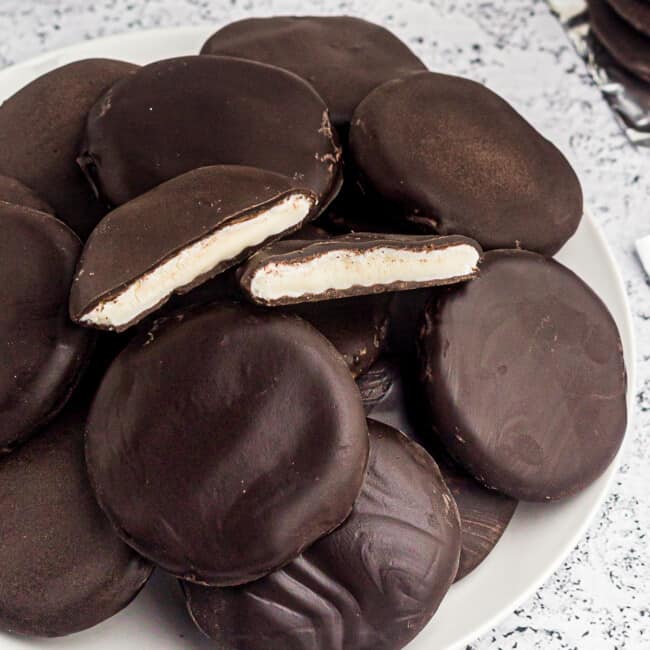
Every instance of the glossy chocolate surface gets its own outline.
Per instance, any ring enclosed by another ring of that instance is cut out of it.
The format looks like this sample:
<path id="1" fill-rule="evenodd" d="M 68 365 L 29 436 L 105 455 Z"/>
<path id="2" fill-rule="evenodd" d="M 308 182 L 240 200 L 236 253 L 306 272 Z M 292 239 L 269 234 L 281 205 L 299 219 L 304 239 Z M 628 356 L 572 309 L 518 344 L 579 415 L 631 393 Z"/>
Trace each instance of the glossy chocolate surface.
<path id="1" fill-rule="evenodd" d="M 615 11 L 626 21 L 637 30 L 650 37 L 650 4 L 645 0 L 606 0 L 610 7 Z"/>
<path id="2" fill-rule="evenodd" d="M 415 637 L 433 615 L 455 577 L 460 550 L 460 527 L 456 507 L 433 459 L 419 446 L 391 427 L 369 419 L 370 455 L 366 478 L 351 515 L 342 526 L 313 545 L 289 565 L 258 581 L 237 588 L 211 589 L 185 584 L 188 608 L 198 626 L 225 650 L 394 650 L 402 647 Z"/>
<path id="3" fill-rule="evenodd" d="M 49 72 L 33 81 L 4 102 L 0 108 L 0 173 L 19 180 L 33 190 L 56 210 L 57 216 L 74 230 L 82 239 L 86 237 L 109 208 L 106 204 L 98 201 L 76 162 L 84 135 L 87 113 L 100 95 L 117 81 L 137 69 L 134 64 L 106 59 L 89 59 L 68 64 Z"/>
<path id="4" fill-rule="evenodd" d="M 590 288 L 566 267 L 533 253 L 521 251 L 494 251 L 486 254 L 477 281 L 445 292 L 428 308 L 421 334 L 421 372 L 431 412 L 432 424 L 445 447 L 460 464 L 485 485 L 522 500 L 539 501 L 556 500 L 578 492 L 599 477 L 613 459 L 623 439 L 626 426 L 626 373 L 618 330 L 606 307 Z"/>
<path id="5" fill-rule="evenodd" d="M 0 450 L 7 450 L 30 435 L 55 415 L 69 398 L 91 353 L 93 340 L 92 333 L 76 326 L 68 318 L 67 301 L 76 263 L 81 250 L 81 244 L 77 236 L 64 224 L 50 215 L 28 208 L 0 202 L 0 359 L 0 420 L 2 424 L 0 436 Z"/>
<path id="6" fill-rule="evenodd" d="M 311 86 L 294 74 L 276 67 L 229 57 L 189 56 L 152 63 L 110 89 L 92 109 L 88 119 L 86 144 L 82 164 L 103 195 L 115 205 L 123 204 L 165 181 L 198 167 L 220 164 L 246 165 L 269 170 L 292 178 L 298 187 L 314 190 L 323 208 L 335 196 L 340 184 L 340 151 L 330 124 L 327 107 Z"/>
<path id="7" fill-rule="evenodd" d="M 14 178 L 0 175 L 0 201 L 4 201 L 12 204 L 26 207 L 50 214 L 54 215 L 54 210 L 49 204 L 36 194 L 33 190 Z"/>
<path id="8" fill-rule="evenodd" d="M 424 65 L 405 44 L 384 27 L 350 16 L 276 16 L 267 18 L 252 18 L 233 22 L 216 32 L 203 46 L 202 53 L 240 57 L 278 66 L 290 70 L 310 83 L 326 102 L 335 126 L 347 127 L 355 108 L 373 89 L 386 81 L 426 69 Z"/>
<path id="9" fill-rule="evenodd" d="M 329 342 L 310 325 L 298 318 L 225 303 L 157 323 L 149 332 L 135 338 L 112 364 L 93 403 L 87 427 L 87 457 L 89 473 L 100 503 L 127 542 L 173 575 L 214 586 L 250 582 L 295 558 L 302 550 L 343 522 L 360 490 L 368 453 L 367 429 L 359 393 L 344 361 Z"/>
<path id="10" fill-rule="evenodd" d="M 582 193 L 578 179 L 564 156 L 552 143 L 545 139 L 506 102 L 483 85 L 463 78 L 429 72 L 424 72 L 386 83 L 372 92 L 355 111 L 350 134 L 351 153 L 366 191 L 384 200 L 407 221 L 442 235 L 452 234 L 470 236 L 486 249 L 520 247 L 550 255 L 558 251 L 576 229 L 582 216 Z"/>
<path id="11" fill-rule="evenodd" d="M 389 326 L 389 305 L 392 297 L 388 294 L 380 294 L 309 303 L 304 303 L 291 306 L 285 309 L 294 313 L 309 322 L 327 338 L 342 355 L 354 377 L 360 376 L 370 368 L 386 345 Z"/>

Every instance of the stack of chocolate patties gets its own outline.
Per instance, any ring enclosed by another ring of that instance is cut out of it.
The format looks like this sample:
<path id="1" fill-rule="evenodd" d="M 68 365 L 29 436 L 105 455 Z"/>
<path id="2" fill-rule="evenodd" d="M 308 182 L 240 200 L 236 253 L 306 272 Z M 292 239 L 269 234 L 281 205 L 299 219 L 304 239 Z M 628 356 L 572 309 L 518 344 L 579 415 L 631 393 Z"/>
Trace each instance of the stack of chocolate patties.
<path id="1" fill-rule="evenodd" d="M 604 61 L 611 70 L 612 78 L 629 87 L 634 96 L 650 97 L 650 4 L 645 0 L 587 0 L 591 32 L 602 52 L 596 50 L 596 58 Z M 609 61 L 610 57 L 616 63 L 612 65 Z M 621 67 L 616 70 L 616 64 Z"/>
<path id="2" fill-rule="evenodd" d="M 0 172 L 12 177 L 0 181 L 1 444 L 6 454 L 0 461 L 0 627 L 10 633 L 64 635 L 92 626 L 125 606 L 146 582 L 154 565 L 178 577 L 190 616 L 204 633 L 228 650 L 391 650 L 404 647 L 430 620 L 453 581 L 477 567 L 498 541 L 520 500 L 543 501 L 564 498 L 586 487 L 604 471 L 618 450 L 626 425 L 626 377 L 618 331 L 604 304 L 577 276 L 551 258 L 575 232 L 582 215 L 581 187 L 567 160 L 504 101 L 477 82 L 429 72 L 409 49 L 386 30 L 355 18 L 250 19 L 227 26 L 205 43 L 202 54 L 137 66 L 106 60 L 81 61 L 50 72 L 20 91 L 0 108 Z"/>

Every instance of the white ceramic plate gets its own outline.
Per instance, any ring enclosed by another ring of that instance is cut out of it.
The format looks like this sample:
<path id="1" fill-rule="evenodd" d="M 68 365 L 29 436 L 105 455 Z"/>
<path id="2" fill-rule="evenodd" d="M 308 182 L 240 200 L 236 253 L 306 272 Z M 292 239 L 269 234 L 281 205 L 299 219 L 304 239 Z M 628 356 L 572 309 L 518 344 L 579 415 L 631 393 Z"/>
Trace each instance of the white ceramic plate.
<path id="1" fill-rule="evenodd" d="M 450 650 L 463 647 L 496 624 L 536 590 L 556 569 L 575 546 L 606 497 L 619 462 L 614 462 L 605 475 L 578 496 L 556 504 L 521 504 L 508 529 L 492 553 L 478 569 L 452 588 L 433 620 L 407 649 L 412 650 Z M 32 648 L 59 648 L 91 650 L 214 650 L 214 644 L 204 640 L 188 620 L 174 580 L 158 572 L 143 592 L 130 607 L 108 621 L 88 631 L 62 639 L 45 640 L 0 636 L 0 650 L 12 650 Z M 44 55 L 0 72 L 0 100 L 5 99 L 34 78 L 60 65 L 88 57 L 113 57 L 142 64 L 164 58 L 197 53 L 202 43 L 216 27 L 159 30 L 127 34 L 84 43 Z M 635 348 L 630 314 L 622 281 L 606 243 L 592 218 L 587 214 L 576 234 L 557 257 L 584 279 L 604 300 L 617 322 L 622 337 L 629 377 L 628 404 L 631 418 L 634 411 L 633 398 L 635 382 Z"/>

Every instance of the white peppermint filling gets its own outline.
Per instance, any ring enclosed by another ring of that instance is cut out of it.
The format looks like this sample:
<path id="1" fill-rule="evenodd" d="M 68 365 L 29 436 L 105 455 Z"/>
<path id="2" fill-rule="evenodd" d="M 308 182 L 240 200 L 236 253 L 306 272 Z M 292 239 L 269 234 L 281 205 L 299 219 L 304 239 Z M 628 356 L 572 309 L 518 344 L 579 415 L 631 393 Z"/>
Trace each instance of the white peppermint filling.
<path id="1" fill-rule="evenodd" d="M 112 328 L 120 327 L 127 324 L 171 295 L 175 289 L 186 286 L 202 275 L 207 273 L 223 262 L 233 259 L 245 249 L 262 243 L 269 238 L 285 231 L 302 222 L 313 207 L 312 199 L 302 194 L 293 194 L 272 207 L 251 218 L 219 229 L 184 249 L 153 270 L 138 278 L 110 300 L 103 301 L 81 317 L 82 322 Z"/>
<path id="2" fill-rule="evenodd" d="M 254 274 L 250 285 L 252 295 L 262 300 L 271 301 L 280 299 L 322 294 L 329 290 L 343 290 L 356 286 L 367 287 L 392 284 L 396 282 L 427 283 L 471 275 L 475 272 L 479 259 L 479 252 L 472 246 L 465 244 L 457 244 L 445 248 L 425 250 L 412 250 L 383 247 L 370 249 L 362 252 L 349 250 L 331 251 L 303 262 L 269 263 L 259 268 Z"/>

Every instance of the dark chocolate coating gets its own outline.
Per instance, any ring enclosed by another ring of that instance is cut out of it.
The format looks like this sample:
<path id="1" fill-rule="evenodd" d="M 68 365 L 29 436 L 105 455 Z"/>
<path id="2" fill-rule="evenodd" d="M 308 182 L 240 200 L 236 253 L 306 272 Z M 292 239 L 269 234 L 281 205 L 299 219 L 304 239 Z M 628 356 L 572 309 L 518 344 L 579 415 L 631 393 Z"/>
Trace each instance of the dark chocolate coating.
<path id="1" fill-rule="evenodd" d="M 290 179 L 268 171 L 241 166 L 212 166 L 194 170 L 166 182 L 109 213 L 92 233 L 83 250 L 70 295 L 70 314 L 75 321 L 102 302 L 109 300 L 126 287 L 184 249 L 224 227 L 254 217 L 297 192 Z M 280 233 L 223 262 L 197 278 L 188 285 L 176 287 L 175 293 L 185 293 L 245 258 L 258 248 L 284 235 Z M 123 331 L 159 307 L 160 303 L 116 330 Z M 315 200 L 310 190 L 299 190 L 303 194 Z M 314 216 L 313 212 L 306 216 L 305 222 Z M 298 230 L 299 224 L 287 232 Z"/>
<path id="2" fill-rule="evenodd" d="M 0 461 L 0 630 L 13 633 L 40 636 L 62 636 L 89 628 L 117 613 L 135 597 L 150 576 L 152 567 L 117 537 L 109 522 L 98 507 L 87 479 L 84 458 L 83 430 L 87 406 L 76 398 L 42 433 Z"/>
<path id="3" fill-rule="evenodd" d="M 622 18 L 637 30 L 641 32 L 646 36 L 650 36 L 650 4 L 645 0 L 607 0 L 607 4 Z"/>
<path id="4" fill-rule="evenodd" d="M 6 450 L 26 438 L 55 415 L 65 403 L 75 386 L 92 350 L 93 334 L 69 321 L 67 306 L 69 289 L 81 247 L 79 239 L 67 226 L 50 215 L 25 207 L 0 202 L 0 360 L 0 420 L 2 424 L 0 435 L 0 450 Z"/>
<path id="5" fill-rule="evenodd" d="M 424 72 L 386 83 L 371 93 L 358 107 L 353 118 L 350 135 L 351 152 L 367 192 L 381 197 L 407 220 L 439 234 L 461 234 L 475 239 L 486 249 L 520 247 L 550 255 L 556 253 L 575 231 L 582 216 L 582 193 L 578 179 L 566 159 L 554 145 L 545 139 L 506 102 L 481 84 L 460 77 Z"/>
<path id="6" fill-rule="evenodd" d="M 286 309 L 298 315 L 312 324 L 327 338 L 342 355 L 354 377 L 358 377 L 367 371 L 376 360 L 386 344 L 389 324 L 389 304 L 392 296 L 388 294 L 379 294 L 310 303 L 303 303 L 292 306 Z"/>
<path id="7" fill-rule="evenodd" d="M 397 650 L 416 636 L 434 614 L 455 576 L 460 552 L 460 528 L 457 509 L 434 461 L 422 448 L 391 427 L 369 420 L 370 454 L 366 478 L 351 515 L 342 526 L 313 545 L 291 564 L 258 581 L 237 588 L 213 589 L 184 584 L 188 608 L 197 625 L 224 650 Z"/>
<path id="8" fill-rule="evenodd" d="M 596 479 L 609 466 L 622 441 L 626 426 L 626 374 L 620 338 L 615 323 L 602 301 L 570 269 L 528 251 L 494 251 L 485 255 L 479 278 L 470 284 L 442 293 L 437 302 L 429 305 L 421 334 L 422 376 L 435 430 L 451 455 L 483 484 L 520 500 L 539 501 L 559 499 L 578 492 Z"/>
<path id="9" fill-rule="evenodd" d="M 444 481 L 454 498 L 460 514 L 462 534 L 462 551 L 458 570 L 455 581 L 459 581 L 477 568 L 491 552 L 504 533 L 514 514 L 519 501 L 495 491 L 487 489 L 449 459 L 444 459 L 436 455 Z"/>
<path id="10" fill-rule="evenodd" d="M 160 321 L 149 333 L 136 337 L 111 365 L 96 396 L 87 425 L 87 459 L 89 472 L 98 500 L 124 539 L 141 553 L 175 576 L 205 584 L 230 585 L 251 581 L 289 562 L 314 541 L 340 524 L 347 517 L 360 490 L 368 455 L 368 436 L 360 396 L 346 365 L 330 343 L 309 324 L 294 316 L 271 313 L 232 304 L 225 304 Z"/>
<path id="11" fill-rule="evenodd" d="M 14 178 L 0 175 L 0 201 L 4 201 L 12 204 L 26 207 L 53 215 L 54 215 L 54 209 L 35 193 L 33 190 Z"/>
<path id="12" fill-rule="evenodd" d="M 218 31 L 204 44 L 201 53 L 206 54 L 235 56 L 274 65 L 292 71 L 313 85 L 328 106 L 335 126 L 347 127 L 356 106 L 375 88 L 386 81 L 426 69 L 426 67 L 404 43 L 384 27 L 350 16 L 276 16 L 267 18 L 250 18 L 230 23 Z"/>
<path id="13" fill-rule="evenodd" d="M 456 580 L 460 580 L 480 565 L 491 552 L 505 531 L 514 513 L 518 502 L 514 499 L 484 487 L 452 461 L 432 432 L 417 385 L 417 372 L 411 363 L 391 357 L 383 357 L 368 372 L 357 380 L 367 414 L 374 419 L 395 427 L 423 446 L 436 459 L 443 477 L 457 504 L 460 516 L 462 533 L 460 562 Z"/>
<path id="14" fill-rule="evenodd" d="M 346 178 L 345 182 L 336 198 L 318 219 L 319 223 L 333 234 L 363 233 L 364 232 L 394 234 L 419 234 L 426 233 L 427 229 L 420 228 L 417 224 L 411 223 L 402 218 L 383 202 L 373 195 L 368 195 L 351 179 Z"/>
<path id="15" fill-rule="evenodd" d="M 614 59 L 598 40 L 592 31 L 587 39 L 592 52 L 595 64 L 599 67 L 604 69 L 610 82 L 604 91 L 610 103 L 627 126 L 640 131 L 650 131 L 650 126 L 643 115 L 650 115 L 650 84 L 630 73 L 618 63 Z M 639 108 L 630 111 L 630 106 Z"/>
<path id="16" fill-rule="evenodd" d="M 247 297 L 254 302 L 270 306 L 277 306 L 336 299 L 389 292 L 410 290 L 426 286 L 436 286 L 456 283 L 473 278 L 475 273 L 465 276 L 452 277 L 441 280 L 410 282 L 403 281 L 367 286 L 355 285 L 345 289 L 328 289 L 317 294 L 306 293 L 299 296 L 283 296 L 279 299 L 267 300 L 252 293 L 251 284 L 256 271 L 268 264 L 278 264 L 302 263 L 334 251 L 357 251 L 361 253 L 377 248 L 390 248 L 413 251 L 428 250 L 439 250 L 458 245 L 470 245 L 481 253 L 481 248 L 475 241 L 461 236 L 417 236 L 368 233 L 357 233 L 325 239 L 321 241 L 287 239 L 278 241 L 257 252 L 240 267 L 240 285 Z"/>
<path id="17" fill-rule="evenodd" d="M 138 68 L 134 64 L 106 59 L 89 59 L 68 64 L 43 75 L 16 93 L 0 106 L 0 173 L 18 179 L 32 189 L 56 210 L 57 216 L 74 230 L 80 237 L 85 238 L 109 208 L 98 201 L 76 163 L 84 133 L 87 113 L 100 95 L 117 81 Z"/>
<path id="18" fill-rule="evenodd" d="M 293 178 L 297 186 L 313 189 L 323 208 L 335 196 L 340 184 L 340 154 L 325 105 L 312 87 L 294 74 L 276 67 L 228 57 L 190 56 L 152 63 L 111 88 L 93 108 L 88 117 L 86 150 L 82 157 L 82 164 L 101 191 L 113 204 L 120 205 L 172 178 L 198 167 L 220 164 L 235 164 L 262 168 Z"/>
<path id="19" fill-rule="evenodd" d="M 637 30 L 627 22 L 603 0 L 587 0 L 591 27 L 598 40 L 617 62 L 630 72 L 645 81 L 650 82 L 650 38 Z"/>

